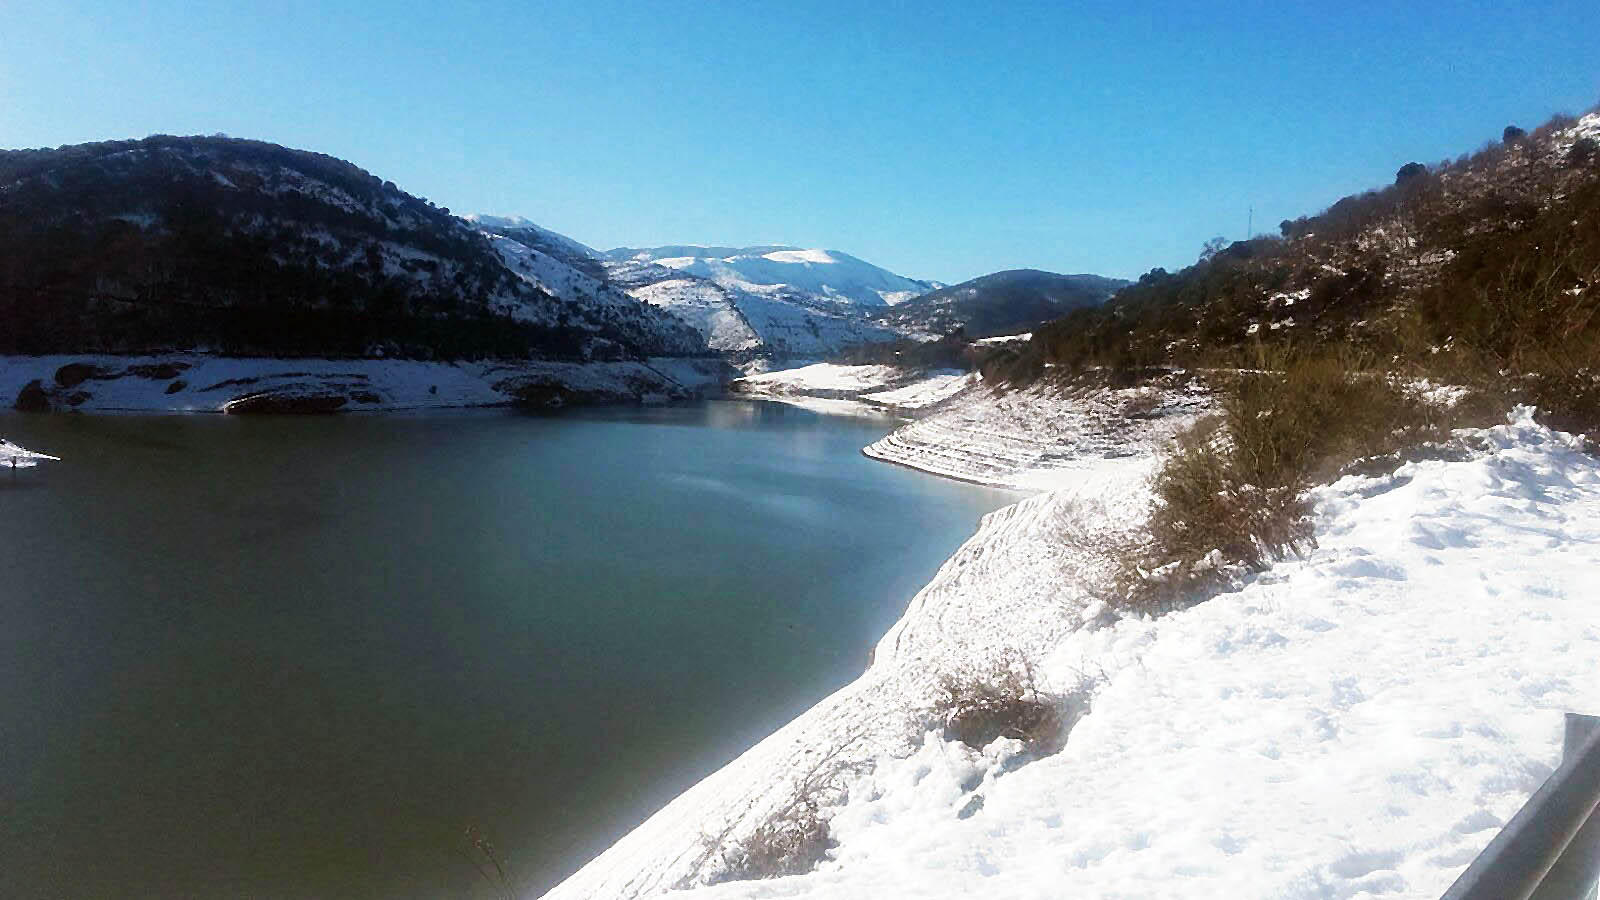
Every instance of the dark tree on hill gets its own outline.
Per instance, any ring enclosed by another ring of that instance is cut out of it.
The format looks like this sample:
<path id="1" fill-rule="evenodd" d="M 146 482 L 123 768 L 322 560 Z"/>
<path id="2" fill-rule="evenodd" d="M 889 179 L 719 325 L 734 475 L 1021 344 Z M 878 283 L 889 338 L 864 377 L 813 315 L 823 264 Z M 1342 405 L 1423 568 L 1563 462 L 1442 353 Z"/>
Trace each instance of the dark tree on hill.
<path id="1" fill-rule="evenodd" d="M 1426 166 L 1417 162 L 1409 162 L 1403 166 L 1397 171 L 1395 182 L 1398 184 L 1426 174 L 1428 170 Z"/>
<path id="2" fill-rule="evenodd" d="M 1503 132 L 1503 142 L 1507 144 L 1513 143 L 1525 137 L 1527 133 L 1525 130 L 1513 124 L 1506 126 Z"/>
<path id="3" fill-rule="evenodd" d="M 1592 137 L 1584 137 L 1574 142 L 1567 155 L 1567 161 L 1573 165 L 1585 165 L 1600 157 L 1600 142 Z"/>

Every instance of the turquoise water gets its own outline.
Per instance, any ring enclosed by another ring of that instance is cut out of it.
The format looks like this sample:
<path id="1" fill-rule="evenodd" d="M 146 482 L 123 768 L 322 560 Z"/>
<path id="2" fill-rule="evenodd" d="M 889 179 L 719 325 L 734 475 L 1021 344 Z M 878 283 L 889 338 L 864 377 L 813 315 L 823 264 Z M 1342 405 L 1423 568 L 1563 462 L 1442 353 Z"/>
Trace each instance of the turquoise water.
<path id="1" fill-rule="evenodd" d="M 858 450 L 887 431 L 887 423 L 824 417 L 775 404 L 715 402 L 694 407 L 533 417 L 506 414 L 246 419 L 203 416 L 0 416 L 0 435 L 64 461 L 0 477 L 0 809 L 0 875 L 7 897 L 492 897 L 459 852 L 467 825 L 477 825 L 502 851 L 520 890 L 541 890 L 571 871 L 667 800 L 860 672 L 875 641 L 985 513 L 1016 498 L 869 461 Z"/>

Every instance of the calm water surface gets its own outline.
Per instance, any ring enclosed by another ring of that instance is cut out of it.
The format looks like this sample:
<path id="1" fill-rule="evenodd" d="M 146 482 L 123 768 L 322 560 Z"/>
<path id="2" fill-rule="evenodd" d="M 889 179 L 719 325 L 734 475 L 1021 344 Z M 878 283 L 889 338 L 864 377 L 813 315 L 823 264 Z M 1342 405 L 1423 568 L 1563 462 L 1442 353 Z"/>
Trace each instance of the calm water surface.
<path id="1" fill-rule="evenodd" d="M 65 461 L 0 477 L 0 879 L 5 897 L 475 897 L 492 895 L 458 853 L 466 825 L 477 825 L 503 850 L 523 890 L 547 888 L 683 789 L 861 671 L 870 647 L 986 512 L 1016 498 L 866 460 L 858 450 L 889 427 L 764 404 L 717 402 L 695 407 L 540 418 L 498 414 L 275 419 L 0 415 L 0 435 Z"/>

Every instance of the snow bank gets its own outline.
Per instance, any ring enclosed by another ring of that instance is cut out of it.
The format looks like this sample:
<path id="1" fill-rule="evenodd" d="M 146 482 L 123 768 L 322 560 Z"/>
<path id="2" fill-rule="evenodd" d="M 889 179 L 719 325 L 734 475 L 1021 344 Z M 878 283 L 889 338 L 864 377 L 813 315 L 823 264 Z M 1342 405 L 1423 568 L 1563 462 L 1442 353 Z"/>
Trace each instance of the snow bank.
<path id="1" fill-rule="evenodd" d="M 800 367 L 751 374 L 734 382 L 729 389 L 736 393 L 784 402 L 823 412 L 845 415 L 912 415 L 927 412 L 980 382 L 979 375 L 952 369 L 928 371 L 887 365 L 846 365 L 831 363 L 816 363 Z"/>
<path id="2" fill-rule="evenodd" d="M 767 393 L 778 395 L 807 393 L 816 396 L 830 395 L 841 398 L 903 382 L 908 378 L 903 369 L 884 365 L 846 365 L 823 362 L 741 378 L 738 384 L 743 391 L 750 393 Z"/>
<path id="3" fill-rule="evenodd" d="M 654 359 L 644 362 L 437 362 L 373 359 L 348 360 L 236 358 L 190 353 L 151 356 L 0 356 L 0 401 L 8 405 L 32 382 L 38 381 L 53 407 L 86 411 L 171 411 L 216 412 L 241 399 L 270 393 L 290 397 L 343 397 L 342 410 L 367 411 L 511 405 L 528 385 L 558 386 L 572 395 L 619 402 L 667 402 L 719 387 L 728 367 L 710 359 Z"/>
<path id="4" fill-rule="evenodd" d="M 0 469 L 11 469 L 32 467 L 44 461 L 59 461 L 58 457 L 28 450 L 8 440 L 0 439 Z"/>
<path id="5" fill-rule="evenodd" d="M 980 383 L 981 377 L 976 373 L 947 372 L 934 374 L 899 388 L 862 394 L 860 400 L 895 411 L 911 412 L 924 410 L 937 405 Z"/>
<path id="6" fill-rule="evenodd" d="M 1106 388 L 1070 390 L 1043 381 L 1017 391 L 995 392 L 974 379 L 964 391 L 945 399 L 935 413 L 905 426 L 863 449 L 866 455 L 949 478 L 1023 490 L 1044 490 L 1074 479 L 1083 459 L 1149 456 L 1198 415 L 1210 408 L 1210 394 L 1174 375 L 1156 386 L 1120 390 Z"/>
<path id="7" fill-rule="evenodd" d="M 1031 331 L 1017 334 L 995 336 L 979 339 L 973 342 L 977 346 L 991 347 L 1027 343 L 1034 337 Z"/>
<path id="8" fill-rule="evenodd" d="M 1001 775 L 1004 746 L 981 753 L 930 738 L 911 756 L 886 757 L 831 820 L 838 846 L 818 870 L 806 876 L 722 885 L 690 897 L 1216 897 L 1221 898 L 1438 897 L 1559 762 L 1563 711 L 1600 712 L 1600 611 L 1591 582 L 1600 562 L 1600 461 L 1579 451 L 1574 439 L 1539 427 L 1523 409 L 1506 426 L 1470 433 L 1481 449 L 1472 460 L 1414 462 L 1383 478 L 1347 478 L 1316 493 L 1319 547 L 1303 560 L 1281 564 L 1243 589 L 1159 620 L 1127 620 L 1052 638 L 1043 671 L 1057 680 L 1088 672 L 1102 682 L 1091 709 L 1060 754 Z"/>

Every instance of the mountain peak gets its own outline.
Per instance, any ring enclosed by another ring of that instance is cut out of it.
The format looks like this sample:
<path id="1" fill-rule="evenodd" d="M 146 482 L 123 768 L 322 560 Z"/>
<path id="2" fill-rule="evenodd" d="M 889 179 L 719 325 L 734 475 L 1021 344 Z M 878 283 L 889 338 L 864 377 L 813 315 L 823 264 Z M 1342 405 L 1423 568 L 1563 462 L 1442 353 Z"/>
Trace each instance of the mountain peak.
<path id="1" fill-rule="evenodd" d="M 889 307 L 940 287 L 937 283 L 904 277 L 841 251 L 788 245 L 724 246 L 670 245 L 651 248 L 617 248 L 604 254 L 609 259 L 651 263 L 709 280 L 728 288 L 766 295 L 784 291 L 813 295 L 824 301 L 867 307 Z"/>

